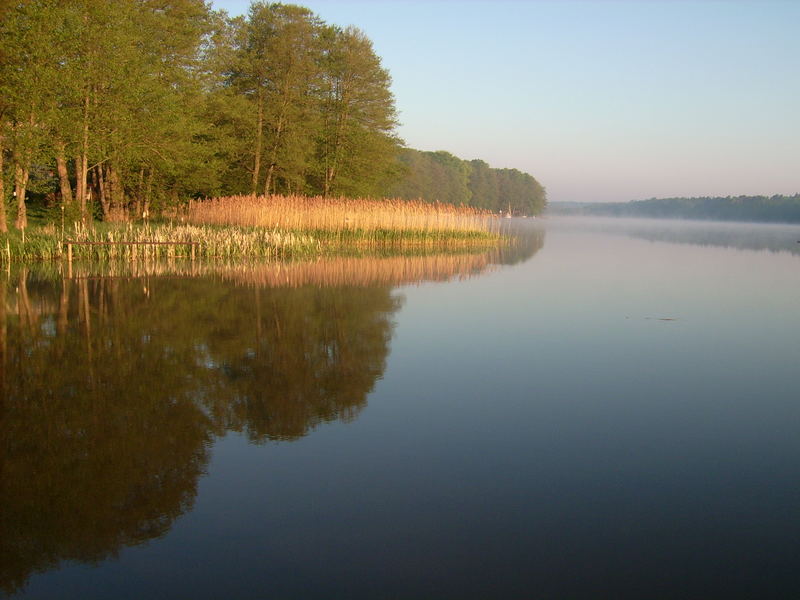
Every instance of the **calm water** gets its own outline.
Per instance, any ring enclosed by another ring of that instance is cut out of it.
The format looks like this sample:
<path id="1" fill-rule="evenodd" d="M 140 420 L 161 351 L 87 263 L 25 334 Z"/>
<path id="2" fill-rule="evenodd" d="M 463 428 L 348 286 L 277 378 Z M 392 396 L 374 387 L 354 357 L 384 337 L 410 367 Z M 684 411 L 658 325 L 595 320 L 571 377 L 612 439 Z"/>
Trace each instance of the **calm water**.
<path id="1" fill-rule="evenodd" d="M 101 274 L 94 267 L 20 271 L 0 275 L 3 362 L 0 590 L 19 598 L 558 598 L 599 597 L 791 598 L 800 591 L 800 227 L 556 219 L 546 222 L 519 222 L 523 239 L 513 251 L 490 255 L 335 260 L 293 265 L 133 265 Z"/>

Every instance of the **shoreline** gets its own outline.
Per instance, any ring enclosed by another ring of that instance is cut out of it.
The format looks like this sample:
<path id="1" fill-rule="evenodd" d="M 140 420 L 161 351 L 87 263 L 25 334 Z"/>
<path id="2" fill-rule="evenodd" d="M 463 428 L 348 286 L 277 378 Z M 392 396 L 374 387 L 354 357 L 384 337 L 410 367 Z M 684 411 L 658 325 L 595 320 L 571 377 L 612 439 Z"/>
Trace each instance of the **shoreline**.
<path id="1" fill-rule="evenodd" d="M 504 244 L 508 238 L 498 233 L 477 231 L 439 230 L 344 229 L 339 231 L 253 227 L 233 225 L 190 225 L 165 221 L 136 224 L 126 223 L 97 223 L 88 228 L 76 226 L 70 230 L 58 228 L 53 224 L 31 226 L 23 232 L 15 230 L 0 234 L 0 264 L 87 259 L 117 259 L 132 260 L 170 258 L 256 258 L 279 259 L 340 255 L 367 250 L 393 251 L 418 250 L 484 249 Z"/>

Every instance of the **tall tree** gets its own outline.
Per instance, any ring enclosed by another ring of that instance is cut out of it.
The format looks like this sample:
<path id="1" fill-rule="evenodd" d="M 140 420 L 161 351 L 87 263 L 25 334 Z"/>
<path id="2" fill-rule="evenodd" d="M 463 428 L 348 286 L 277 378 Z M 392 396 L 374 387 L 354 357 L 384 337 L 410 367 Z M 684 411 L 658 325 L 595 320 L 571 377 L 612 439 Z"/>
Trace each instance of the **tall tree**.
<path id="1" fill-rule="evenodd" d="M 324 196 L 337 194 L 366 195 L 376 193 L 394 164 L 399 142 L 394 133 L 397 122 L 393 96 L 390 89 L 391 78 L 375 53 L 371 42 L 364 33 L 353 27 L 344 28 L 328 27 L 325 33 L 325 50 L 323 60 L 323 81 L 321 91 L 322 128 L 318 151 L 318 185 Z"/>
<path id="2" fill-rule="evenodd" d="M 249 190 L 255 194 L 260 188 L 267 194 L 280 187 L 285 192 L 289 182 L 302 182 L 312 154 L 317 118 L 313 93 L 318 88 L 321 20 L 309 10 L 299 6 L 260 2 L 251 5 L 247 20 L 238 21 L 238 37 L 229 76 L 230 85 L 250 101 L 253 116 L 251 185 Z"/>
<path id="3" fill-rule="evenodd" d="M 0 46 L 2 50 L 0 57 L 0 95 L 3 99 L 0 109 L 0 129 L 4 129 L 12 160 L 14 195 L 17 206 L 15 226 L 23 230 L 27 225 L 26 196 L 33 166 L 46 161 L 47 122 L 51 119 L 54 108 L 52 89 L 56 84 L 59 71 L 59 53 L 61 49 L 61 29 L 51 21 L 51 10 L 56 9 L 55 0 L 32 0 L 24 3 L 3 4 L 0 25 Z"/>
<path id="4" fill-rule="evenodd" d="M 268 88 L 268 125 L 265 137 L 268 147 L 264 193 L 268 194 L 274 191 L 276 174 L 280 174 L 285 184 L 293 180 L 299 182 L 306 169 L 308 161 L 312 154 L 317 115 L 314 109 L 312 93 L 318 84 L 319 72 L 318 65 L 320 21 L 307 9 L 295 6 L 278 4 L 269 6 L 275 32 L 271 46 L 271 78 Z"/>

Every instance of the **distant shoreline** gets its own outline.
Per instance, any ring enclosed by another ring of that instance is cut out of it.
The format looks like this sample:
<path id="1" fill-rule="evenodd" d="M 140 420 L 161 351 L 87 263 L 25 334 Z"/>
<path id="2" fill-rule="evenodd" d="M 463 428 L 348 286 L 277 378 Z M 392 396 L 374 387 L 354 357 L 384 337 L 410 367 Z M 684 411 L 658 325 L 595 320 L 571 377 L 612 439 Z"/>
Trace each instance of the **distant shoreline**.
<path id="1" fill-rule="evenodd" d="M 693 220 L 700 221 L 749 222 L 785 224 L 800 224 L 800 193 L 792 196 L 752 196 L 718 197 L 668 198 L 623 202 L 604 203 L 576 202 L 549 202 L 546 215 L 571 215 Z"/>

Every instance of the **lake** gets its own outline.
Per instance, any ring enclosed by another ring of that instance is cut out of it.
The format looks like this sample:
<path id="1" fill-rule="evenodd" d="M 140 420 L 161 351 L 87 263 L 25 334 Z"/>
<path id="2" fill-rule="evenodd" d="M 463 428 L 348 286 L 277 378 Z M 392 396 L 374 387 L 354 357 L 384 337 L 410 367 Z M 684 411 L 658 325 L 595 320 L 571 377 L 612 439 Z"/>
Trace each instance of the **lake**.
<path id="1" fill-rule="evenodd" d="M 512 221 L 519 239 L 512 248 L 479 254 L 349 257 L 285 264 L 178 263 L 17 267 L 0 275 L 3 368 L 0 588 L 13 598 L 708 598 L 798 598 L 800 586 L 800 226 L 557 218 Z"/>

